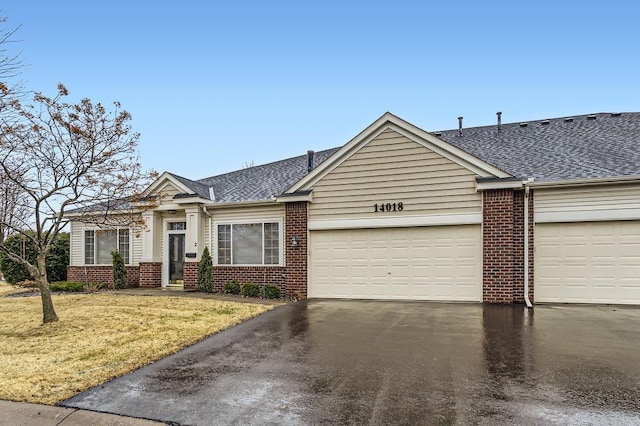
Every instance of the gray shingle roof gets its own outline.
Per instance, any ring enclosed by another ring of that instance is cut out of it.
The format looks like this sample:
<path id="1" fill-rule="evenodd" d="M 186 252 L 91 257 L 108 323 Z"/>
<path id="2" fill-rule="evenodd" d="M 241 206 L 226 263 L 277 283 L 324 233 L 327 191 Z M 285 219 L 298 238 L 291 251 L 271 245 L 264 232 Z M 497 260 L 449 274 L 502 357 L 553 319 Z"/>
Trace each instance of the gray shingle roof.
<path id="1" fill-rule="evenodd" d="M 207 196 L 204 198 L 208 198 L 208 188 L 213 187 L 215 202 L 232 202 L 266 200 L 273 196 L 281 195 L 286 190 L 301 179 L 307 174 L 307 154 L 267 164 L 255 166 L 224 174 L 198 180 L 194 182 L 207 188 Z M 314 153 L 314 167 L 316 167 L 339 148 L 335 148 Z"/>
<path id="2" fill-rule="evenodd" d="M 501 132 L 497 130 L 497 125 L 463 129 L 463 136 L 458 136 L 458 129 L 432 133 L 441 133 L 440 138 L 498 168 L 516 177 L 533 177 L 537 180 L 550 181 L 640 175 L 640 112 L 632 112 L 623 114 L 601 113 L 543 120 L 530 121 L 525 128 L 519 123 L 503 124 Z"/>
<path id="3" fill-rule="evenodd" d="M 209 187 L 206 185 L 199 182 L 188 179 L 178 175 L 172 173 L 168 173 L 190 189 L 192 190 L 192 194 L 195 194 L 205 199 L 209 199 Z M 182 195 L 181 193 L 177 195 Z"/>
<path id="4" fill-rule="evenodd" d="M 640 175 L 640 113 L 632 112 L 619 114 L 603 113 L 530 121 L 525 126 L 520 123 L 503 124 L 499 132 L 496 125 L 463 129 L 463 135 L 459 137 L 457 129 L 432 133 L 447 142 L 517 178 L 531 177 L 544 181 Z M 209 187 L 213 187 L 216 202 L 232 202 L 264 200 L 281 194 L 307 174 L 307 156 L 303 155 L 283 160 L 193 181 L 173 175 L 202 198 L 209 199 Z M 314 153 L 314 168 L 319 165 L 341 147 Z"/>

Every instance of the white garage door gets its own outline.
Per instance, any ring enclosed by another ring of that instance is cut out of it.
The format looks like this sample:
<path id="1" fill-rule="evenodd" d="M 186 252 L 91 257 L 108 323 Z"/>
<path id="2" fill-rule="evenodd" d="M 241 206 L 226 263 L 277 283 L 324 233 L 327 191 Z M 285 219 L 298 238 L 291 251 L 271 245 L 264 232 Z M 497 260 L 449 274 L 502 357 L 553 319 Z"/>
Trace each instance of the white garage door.
<path id="1" fill-rule="evenodd" d="M 369 299 L 394 299 L 460 301 L 481 301 L 482 295 L 481 272 L 481 227 L 476 225 L 409 228 L 395 228 L 311 231 L 310 260 L 309 297 Z"/>
<path id="2" fill-rule="evenodd" d="M 578 223 L 538 224 L 535 229 L 535 301 L 546 302 L 634 304 L 640 304 L 640 221 L 613 221 L 609 222 L 582 222 Z"/>

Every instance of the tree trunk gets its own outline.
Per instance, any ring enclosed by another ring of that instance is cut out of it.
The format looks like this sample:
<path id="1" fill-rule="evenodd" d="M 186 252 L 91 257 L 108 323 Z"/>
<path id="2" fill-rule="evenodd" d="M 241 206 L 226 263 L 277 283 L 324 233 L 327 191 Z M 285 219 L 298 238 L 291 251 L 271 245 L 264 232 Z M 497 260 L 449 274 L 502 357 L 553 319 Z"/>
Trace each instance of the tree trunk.
<path id="1" fill-rule="evenodd" d="M 48 281 L 46 269 L 46 254 L 41 253 L 37 255 L 38 273 L 37 282 L 40 290 L 43 310 L 43 323 L 55 322 L 59 320 L 54 308 Z"/>

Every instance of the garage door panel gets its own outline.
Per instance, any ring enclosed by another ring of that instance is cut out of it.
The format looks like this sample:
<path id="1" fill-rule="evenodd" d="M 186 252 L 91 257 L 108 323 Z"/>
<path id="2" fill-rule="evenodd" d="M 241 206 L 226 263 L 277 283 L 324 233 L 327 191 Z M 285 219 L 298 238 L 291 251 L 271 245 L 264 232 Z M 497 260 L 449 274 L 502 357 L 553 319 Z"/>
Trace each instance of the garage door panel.
<path id="1" fill-rule="evenodd" d="M 477 225 L 462 226 L 316 231 L 310 232 L 310 264 L 309 297 L 332 297 L 388 299 L 442 300 L 480 301 L 482 296 L 481 283 L 481 227 Z M 334 246 L 349 247 L 348 251 L 330 255 L 331 262 L 327 264 L 327 250 Z M 339 291 L 333 291 L 334 283 L 348 283 L 348 290 L 341 286 Z M 347 263 L 350 268 L 340 268 Z"/>
<path id="2" fill-rule="evenodd" d="M 595 303 L 640 304 L 640 221 L 606 221 L 602 222 L 556 223 L 537 224 L 535 230 L 535 300 L 541 302 Z"/>

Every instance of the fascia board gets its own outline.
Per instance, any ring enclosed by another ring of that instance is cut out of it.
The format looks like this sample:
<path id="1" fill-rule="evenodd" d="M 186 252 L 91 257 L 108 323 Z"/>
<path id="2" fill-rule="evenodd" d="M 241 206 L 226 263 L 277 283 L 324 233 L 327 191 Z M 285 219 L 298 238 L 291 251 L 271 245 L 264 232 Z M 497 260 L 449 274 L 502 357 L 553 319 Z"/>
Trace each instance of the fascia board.
<path id="1" fill-rule="evenodd" d="M 557 188 L 561 187 L 584 186 L 602 185 L 611 184 L 619 184 L 640 183 L 640 176 L 635 175 L 633 176 L 605 177 L 603 178 L 592 178 L 578 179 L 555 181 L 537 181 L 530 184 L 530 188 Z"/>

